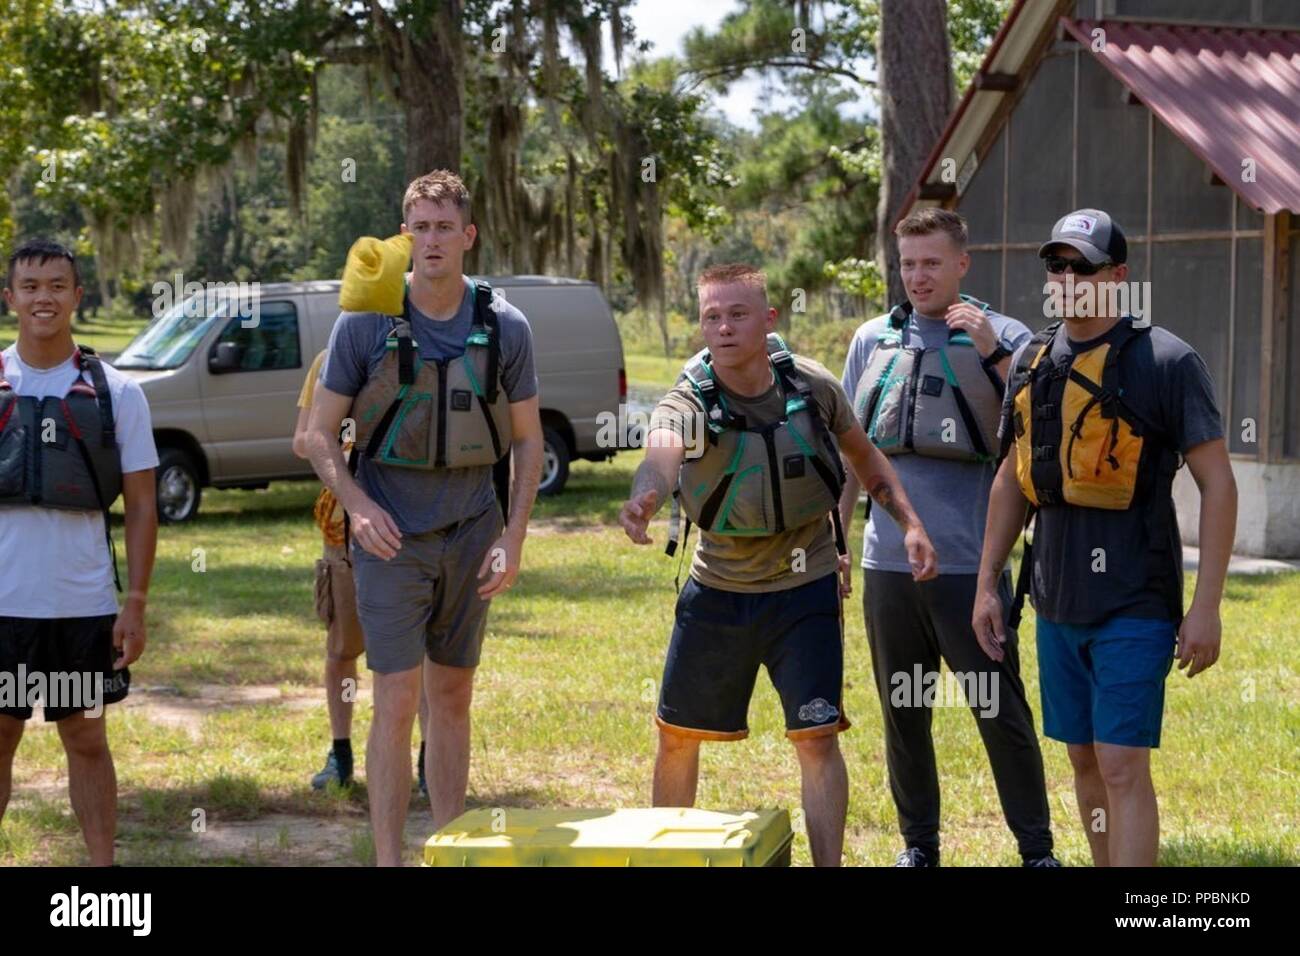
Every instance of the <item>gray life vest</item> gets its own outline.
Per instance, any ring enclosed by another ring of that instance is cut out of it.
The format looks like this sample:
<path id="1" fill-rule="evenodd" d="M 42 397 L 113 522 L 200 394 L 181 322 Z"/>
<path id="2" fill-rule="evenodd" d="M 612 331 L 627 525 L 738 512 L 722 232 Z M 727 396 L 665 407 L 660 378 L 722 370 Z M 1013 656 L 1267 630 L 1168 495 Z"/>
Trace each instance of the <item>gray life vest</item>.
<path id="1" fill-rule="evenodd" d="M 686 537 L 692 522 L 712 534 L 739 536 L 772 535 L 832 516 L 838 552 L 847 554 L 837 506 L 845 479 L 838 449 L 817 408 L 812 391 L 780 335 L 767 335 L 768 358 L 786 404 L 783 419 L 751 428 L 741 415 L 733 414 L 714 376 L 711 356 L 707 351 L 687 364 L 681 376 L 691 384 L 703 408 L 708 442 L 701 456 L 683 461 L 673 496 L 667 555 L 676 553 L 680 509 L 686 512 Z"/>
<path id="2" fill-rule="evenodd" d="M 102 512 L 117 590 L 121 590 L 108 512 L 122 491 L 123 479 L 110 392 L 100 360 L 88 346 L 78 346 L 73 358 L 79 375 L 65 396 L 40 398 L 18 395 L 4 376 L 3 360 L 0 356 L 0 506 L 37 506 L 62 510 Z M 82 373 L 88 373 L 92 382 L 85 382 Z"/>
<path id="3" fill-rule="evenodd" d="M 380 369 L 367 380 L 353 402 L 350 414 L 355 423 L 355 444 L 349 465 L 354 469 L 357 451 L 379 465 L 427 470 L 495 465 L 510 452 L 512 437 L 508 399 L 500 385 L 500 331 L 489 284 L 470 280 L 475 312 L 461 357 L 430 361 L 421 359 L 411 333 L 409 296 L 404 303 L 404 315 L 394 318 Z"/>
<path id="4" fill-rule="evenodd" d="M 973 342 L 963 330 L 951 330 L 946 344 L 938 348 L 904 347 L 903 342 L 912 308 L 910 303 L 894 307 L 854 395 L 854 412 L 867 435 L 886 456 L 912 452 L 924 456 L 955 460 L 988 462 L 996 460 L 999 449 L 997 434 L 1005 387 L 995 369 L 985 369 Z M 964 295 L 960 298 L 989 311 L 988 304 Z"/>

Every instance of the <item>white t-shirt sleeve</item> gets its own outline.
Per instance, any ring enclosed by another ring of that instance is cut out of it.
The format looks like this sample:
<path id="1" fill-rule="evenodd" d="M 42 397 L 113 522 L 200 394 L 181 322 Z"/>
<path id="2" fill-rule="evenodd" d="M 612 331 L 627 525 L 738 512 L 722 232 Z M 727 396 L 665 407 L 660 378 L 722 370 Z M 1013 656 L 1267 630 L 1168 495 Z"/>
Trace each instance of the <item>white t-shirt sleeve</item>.
<path id="1" fill-rule="evenodd" d="M 127 379 L 116 399 L 114 410 L 121 465 L 123 474 L 155 468 L 158 464 L 158 457 L 152 431 L 150 410 L 142 390 L 137 382 Z"/>

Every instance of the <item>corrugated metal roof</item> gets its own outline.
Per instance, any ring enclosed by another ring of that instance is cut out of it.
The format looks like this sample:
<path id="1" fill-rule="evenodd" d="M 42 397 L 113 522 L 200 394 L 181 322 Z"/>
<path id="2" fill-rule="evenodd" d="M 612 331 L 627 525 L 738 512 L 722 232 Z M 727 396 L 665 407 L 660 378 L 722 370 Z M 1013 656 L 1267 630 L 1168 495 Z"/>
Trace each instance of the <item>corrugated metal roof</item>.
<path id="1" fill-rule="evenodd" d="M 1066 28 L 1247 203 L 1269 214 L 1285 209 L 1300 212 L 1300 32 L 1146 24 L 1112 21 L 1094 22 L 1065 20 Z M 1243 181 L 1243 162 L 1253 160 L 1254 182 Z M 1104 29 L 1104 41 L 1094 50 L 1093 29 Z"/>

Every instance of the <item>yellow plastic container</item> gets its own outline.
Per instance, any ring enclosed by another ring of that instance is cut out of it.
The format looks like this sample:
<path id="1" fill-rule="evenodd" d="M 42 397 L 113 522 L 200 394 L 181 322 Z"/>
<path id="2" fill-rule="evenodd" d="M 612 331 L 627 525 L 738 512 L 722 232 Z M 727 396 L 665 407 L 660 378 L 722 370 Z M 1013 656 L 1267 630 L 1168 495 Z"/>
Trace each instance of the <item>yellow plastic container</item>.
<path id="1" fill-rule="evenodd" d="M 788 866 L 793 835 L 787 811 L 721 812 L 689 808 L 646 808 L 613 810 L 481 808 L 467 812 L 434 834 L 425 845 L 425 866 L 585 866 L 608 867 L 649 866 Z"/>

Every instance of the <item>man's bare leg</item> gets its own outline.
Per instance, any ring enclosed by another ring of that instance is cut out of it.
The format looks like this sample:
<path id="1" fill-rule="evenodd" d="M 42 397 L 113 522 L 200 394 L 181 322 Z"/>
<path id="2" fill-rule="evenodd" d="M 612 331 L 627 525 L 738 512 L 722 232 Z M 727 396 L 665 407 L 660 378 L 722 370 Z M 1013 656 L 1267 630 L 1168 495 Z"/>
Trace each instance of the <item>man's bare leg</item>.
<path id="1" fill-rule="evenodd" d="M 418 705 L 420 667 L 414 667 L 408 670 L 389 674 L 373 672 L 373 714 L 366 755 L 366 775 L 377 865 L 382 866 L 400 866 L 402 861 L 403 837 L 410 796 L 412 770 L 410 745 L 412 729 Z"/>
<path id="2" fill-rule="evenodd" d="M 652 806 L 693 807 L 696 799 L 699 767 L 699 740 L 672 733 L 660 727 L 659 732 L 659 744 L 654 771 L 652 793 Z"/>
<path id="3" fill-rule="evenodd" d="M 110 866 L 113 861 L 117 797 L 115 770 L 107 740 L 105 716 L 90 718 L 80 712 L 58 721 L 57 726 L 68 760 L 70 802 L 81 826 L 92 866 Z"/>
<path id="4" fill-rule="evenodd" d="M 1150 748 L 1098 743 L 1094 745 L 1101 776 L 1105 783 L 1109 813 L 1109 862 L 1111 866 L 1155 866 L 1157 862 L 1159 835 L 1158 807 L 1150 770 Z"/>
<path id="5" fill-rule="evenodd" d="M 0 715 L 0 822 L 2 822 L 11 792 L 13 759 L 24 731 L 25 722 L 6 715 Z"/>
<path id="6" fill-rule="evenodd" d="M 1067 750 L 1074 773 L 1074 783 L 1079 814 L 1089 845 L 1094 865 L 1100 867 L 1109 866 L 1108 834 L 1110 826 L 1106 787 L 1101 774 L 1093 744 L 1067 744 Z"/>
<path id="7" fill-rule="evenodd" d="M 470 755 L 470 711 L 475 668 L 459 668 L 434 663 L 426 659 L 424 671 L 428 718 L 425 730 L 425 768 L 435 831 L 464 813 Z"/>
<path id="8" fill-rule="evenodd" d="M 842 754 L 838 746 L 838 733 L 793 740 L 801 769 L 801 797 L 814 866 L 837 866 L 841 865 L 848 796 L 848 777 Z"/>
<path id="9" fill-rule="evenodd" d="M 327 654 L 325 665 L 325 684 L 332 739 L 350 739 L 355 696 L 357 688 L 357 664 L 355 658 L 347 659 L 334 658 Z M 345 685 L 344 681 L 351 681 L 350 685 Z"/>

